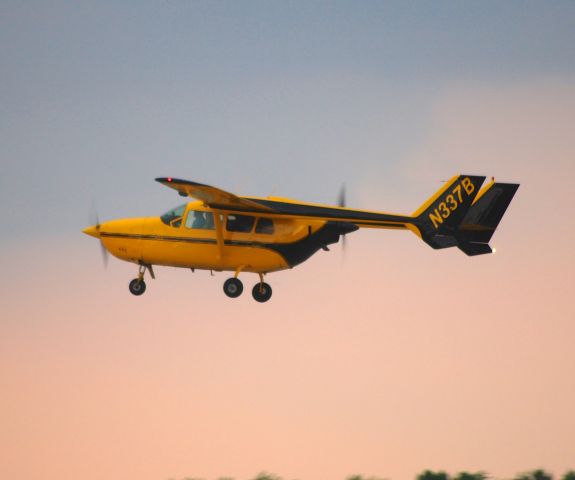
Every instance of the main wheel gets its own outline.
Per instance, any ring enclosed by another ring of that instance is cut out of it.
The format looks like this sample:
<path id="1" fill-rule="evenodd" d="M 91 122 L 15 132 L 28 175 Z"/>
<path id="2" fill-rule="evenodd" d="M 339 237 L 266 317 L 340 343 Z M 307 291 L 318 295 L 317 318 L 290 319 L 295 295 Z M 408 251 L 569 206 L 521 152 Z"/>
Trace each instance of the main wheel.
<path id="1" fill-rule="evenodd" d="M 130 281 L 129 285 L 129 289 L 132 294 L 138 296 L 142 295 L 145 291 L 146 289 L 146 285 L 143 279 L 134 279 Z"/>
<path id="2" fill-rule="evenodd" d="M 252 290 L 252 294 L 254 299 L 259 302 L 262 303 L 267 301 L 271 298 L 272 294 L 272 289 L 270 285 L 264 282 L 260 283 L 257 283 Z"/>
<path id="3" fill-rule="evenodd" d="M 223 287 L 224 293 L 231 298 L 235 298 L 241 295 L 243 291 L 243 285 L 241 281 L 237 278 L 230 278 L 225 281 Z"/>

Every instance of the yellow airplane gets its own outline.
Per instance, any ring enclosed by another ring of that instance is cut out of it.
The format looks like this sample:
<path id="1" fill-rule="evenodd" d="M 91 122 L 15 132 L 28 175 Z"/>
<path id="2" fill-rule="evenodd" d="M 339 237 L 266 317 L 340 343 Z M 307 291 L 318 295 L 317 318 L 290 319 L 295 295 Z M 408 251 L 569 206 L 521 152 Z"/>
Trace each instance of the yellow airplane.
<path id="1" fill-rule="evenodd" d="M 194 182 L 168 177 L 155 179 L 160 183 L 174 189 L 182 196 L 197 199 L 172 209 L 160 217 L 134 218 L 109 221 L 86 228 L 83 232 L 100 239 L 104 252 L 108 251 L 119 259 L 139 264 L 138 276 L 129 283 L 129 291 L 135 295 L 142 295 L 147 287 L 143 279 L 146 271 L 155 279 L 153 265 L 234 272 L 234 276 L 225 281 L 223 288 L 226 295 L 233 298 L 237 297 L 243 292 L 243 285 L 238 276 L 245 272 L 257 273 L 260 279 L 251 292 L 257 302 L 266 302 L 271 298 L 272 289 L 264 280 L 265 274 L 291 268 L 307 260 L 320 249 L 328 250 L 328 245 L 337 243 L 341 237 L 362 228 L 409 229 L 434 249 L 457 247 L 469 256 L 492 253 L 489 242 L 519 185 L 506 183 L 496 183 L 493 179 L 480 189 L 486 177 L 470 175 L 455 175 L 433 196 L 411 215 L 400 215 L 346 208 L 343 195 L 338 206 L 327 206 L 274 197 L 261 198 L 241 197 L 214 187 Z"/>

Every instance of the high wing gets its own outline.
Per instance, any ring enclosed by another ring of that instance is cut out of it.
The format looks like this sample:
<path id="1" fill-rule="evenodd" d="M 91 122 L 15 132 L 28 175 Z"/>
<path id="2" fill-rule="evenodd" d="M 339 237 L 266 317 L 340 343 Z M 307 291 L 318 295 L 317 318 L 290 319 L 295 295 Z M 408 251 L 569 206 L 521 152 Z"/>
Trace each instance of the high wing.
<path id="1" fill-rule="evenodd" d="M 485 176 L 456 175 L 417 211 L 412 215 L 402 215 L 315 204 L 280 198 L 271 198 L 241 197 L 214 187 L 190 181 L 168 177 L 157 178 L 156 180 L 164 185 L 177 190 L 181 196 L 189 196 L 203 201 L 207 206 L 217 209 L 247 213 L 266 213 L 291 218 L 305 218 L 342 223 L 347 223 L 362 227 L 403 229 L 412 227 L 420 231 L 425 237 L 427 233 L 434 235 L 440 232 L 437 225 L 433 228 L 428 218 L 435 210 L 441 223 L 441 230 L 448 228 L 454 229 L 461 221 L 461 217 L 466 213 L 485 178 Z M 462 182 L 467 182 L 468 194 L 459 184 L 459 196 L 463 191 L 463 196 L 456 212 L 448 211 L 451 217 L 441 217 L 437 210 L 438 206 L 449 192 L 447 189 Z"/>
<path id="2" fill-rule="evenodd" d="M 398 228 L 406 228 L 404 224 L 410 220 L 410 216 L 405 216 L 358 210 L 340 207 L 335 207 L 299 202 L 285 199 L 241 197 L 212 186 L 186 180 L 169 177 L 155 178 L 160 183 L 176 190 L 182 196 L 189 196 L 202 201 L 210 208 L 248 213 L 265 213 L 295 218 L 306 218 L 330 221 L 334 220 L 352 223 L 363 226 Z"/>
<path id="3" fill-rule="evenodd" d="M 202 201 L 209 207 L 222 209 L 270 212 L 270 208 L 214 187 L 186 180 L 169 177 L 161 177 L 155 179 L 160 183 L 176 190 L 182 196 L 187 196 L 195 198 Z"/>

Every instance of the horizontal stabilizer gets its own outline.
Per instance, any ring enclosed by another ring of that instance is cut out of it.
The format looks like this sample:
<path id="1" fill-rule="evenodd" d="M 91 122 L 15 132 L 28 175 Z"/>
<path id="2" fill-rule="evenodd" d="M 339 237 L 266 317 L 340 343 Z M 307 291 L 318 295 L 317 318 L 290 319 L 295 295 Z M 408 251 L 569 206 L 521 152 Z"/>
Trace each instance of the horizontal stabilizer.
<path id="1" fill-rule="evenodd" d="M 492 249 L 487 243 L 465 242 L 461 242 L 458 246 L 458 248 L 469 256 L 473 256 L 492 253 Z"/>
<path id="2" fill-rule="evenodd" d="M 458 241 L 454 236 L 450 235 L 445 235 L 437 234 L 425 238 L 426 243 L 435 249 L 441 249 L 453 247 L 458 246 Z"/>

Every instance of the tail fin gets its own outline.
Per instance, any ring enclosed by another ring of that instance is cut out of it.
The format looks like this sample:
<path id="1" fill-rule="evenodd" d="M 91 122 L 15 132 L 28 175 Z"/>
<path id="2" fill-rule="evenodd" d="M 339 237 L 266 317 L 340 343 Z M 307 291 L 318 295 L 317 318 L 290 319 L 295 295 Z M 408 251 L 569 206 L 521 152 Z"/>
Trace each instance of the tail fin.
<path id="1" fill-rule="evenodd" d="M 433 196 L 418 209 L 411 217 L 415 217 L 413 223 L 418 230 L 422 239 L 432 247 L 438 249 L 457 246 L 458 242 L 456 237 L 457 229 L 470 209 L 481 185 L 485 181 L 485 176 L 457 175 L 451 179 Z"/>
<path id="2" fill-rule="evenodd" d="M 518 188 L 520 184 L 495 183 L 491 181 L 478 195 L 473 204 L 463 219 L 457 230 L 458 247 L 469 256 L 478 255 L 492 252 L 491 248 L 488 243 L 496 229 Z"/>

